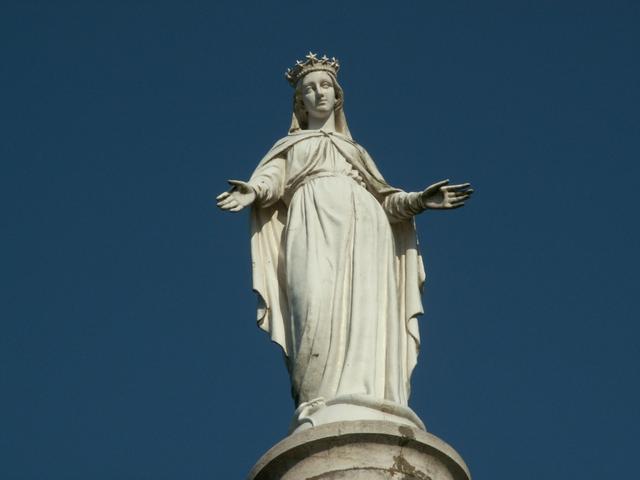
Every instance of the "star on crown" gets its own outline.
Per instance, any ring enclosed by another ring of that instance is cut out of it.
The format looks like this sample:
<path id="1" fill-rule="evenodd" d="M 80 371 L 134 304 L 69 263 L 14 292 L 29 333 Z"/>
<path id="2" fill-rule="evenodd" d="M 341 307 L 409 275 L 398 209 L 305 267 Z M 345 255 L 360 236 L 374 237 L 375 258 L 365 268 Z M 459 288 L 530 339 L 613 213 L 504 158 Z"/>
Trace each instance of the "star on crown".
<path id="1" fill-rule="evenodd" d="M 309 52 L 305 57 L 304 61 L 297 60 L 294 66 L 286 70 L 285 77 L 292 87 L 295 87 L 300 78 L 313 71 L 327 71 L 336 76 L 340 66 L 338 60 L 334 57 L 329 58 L 325 55 L 319 58 L 316 53 Z"/>

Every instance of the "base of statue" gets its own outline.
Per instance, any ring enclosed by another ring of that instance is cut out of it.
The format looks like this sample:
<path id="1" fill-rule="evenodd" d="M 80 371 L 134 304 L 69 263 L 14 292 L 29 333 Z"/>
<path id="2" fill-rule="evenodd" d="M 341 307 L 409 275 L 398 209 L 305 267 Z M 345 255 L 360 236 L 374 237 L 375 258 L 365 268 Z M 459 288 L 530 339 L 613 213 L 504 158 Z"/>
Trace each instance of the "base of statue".
<path id="1" fill-rule="evenodd" d="M 438 438 L 420 429 L 392 422 L 373 420 L 362 420 L 330 423 L 307 429 L 290 435 L 271 448 L 257 463 L 249 474 L 248 480 L 460 480 L 470 480 L 469 471 L 459 454 L 450 446 Z"/>

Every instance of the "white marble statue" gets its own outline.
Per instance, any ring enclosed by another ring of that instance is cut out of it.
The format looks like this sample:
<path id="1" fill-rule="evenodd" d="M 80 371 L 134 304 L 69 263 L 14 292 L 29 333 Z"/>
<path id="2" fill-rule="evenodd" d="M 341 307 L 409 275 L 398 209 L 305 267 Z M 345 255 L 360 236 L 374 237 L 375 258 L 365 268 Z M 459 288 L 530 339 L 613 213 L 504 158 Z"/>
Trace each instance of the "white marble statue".
<path id="1" fill-rule="evenodd" d="M 248 206 L 252 206 L 251 243 L 254 289 L 259 296 L 258 323 L 284 351 L 291 379 L 293 395 L 297 408 L 291 430 L 333 421 L 357 419 L 384 419 L 425 427 L 408 407 L 411 373 L 416 363 L 419 341 L 417 316 L 423 313 L 421 298 L 424 271 L 415 233 L 414 216 L 428 209 L 453 209 L 462 207 L 473 191 L 468 184 L 450 185 L 448 180 L 437 182 L 421 192 L 405 192 L 387 184 L 364 148 L 351 138 L 343 109 L 344 95 L 337 81 L 338 61 L 310 54 L 286 73 L 286 78 L 295 89 L 292 122 L 288 135 L 277 142 L 260 162 L 248 182 L 229 180 L 232 189 L 216 197 L 221 210 L 236 212 Z"/>

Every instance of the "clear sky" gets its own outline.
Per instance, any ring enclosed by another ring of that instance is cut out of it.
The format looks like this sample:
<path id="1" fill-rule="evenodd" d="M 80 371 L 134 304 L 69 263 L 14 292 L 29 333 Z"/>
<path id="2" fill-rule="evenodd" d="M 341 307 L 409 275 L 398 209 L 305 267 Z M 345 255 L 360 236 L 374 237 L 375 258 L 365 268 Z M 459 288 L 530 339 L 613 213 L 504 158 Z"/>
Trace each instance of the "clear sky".
<path id="1" fill-rule="evenodd" d="M 417 222 L 429 278 L 424 297 L 427 313 L 421 319 L 423 346 L 413 381 L 411 405 L 432 432 L 456 447 L 477 479 L 631 478 L 640 434 L 638 251 L 637 187 L 640 134 L 640 6 L 634 1 L 259 2 L 61 1 L 3 1 L 0 14 L 0 479 L 242 479 L 260 455 L 285 435 L 293 408 L 281 353 L 255 325 L 255 298 L 251 291 L 248 215 L 217 212 L 214 199 L 230 178 L 246 179 L 273 142 L 287 133 L 292 93 L 283 71 L 310 50 L 340 58 L 347 118 L 354 138 L 366 147 L 391 185 L 414 191 L 443 178 L 474 183 L 476 195 L 464 210 L 425 213 Z"/>

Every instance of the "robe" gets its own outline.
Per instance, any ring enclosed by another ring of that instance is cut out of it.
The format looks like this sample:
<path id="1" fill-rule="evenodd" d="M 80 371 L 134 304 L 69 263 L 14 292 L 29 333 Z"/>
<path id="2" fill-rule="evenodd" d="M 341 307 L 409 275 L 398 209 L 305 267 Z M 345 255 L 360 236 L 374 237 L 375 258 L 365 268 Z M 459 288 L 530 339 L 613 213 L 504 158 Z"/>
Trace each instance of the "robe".
<path id="1" fill-rule="evenodd" d="M 291 379 L 293 396 L 297 407 L 317 400 L 352 395 L 384 401 L 403 406 L 408 404 L 411 373 L 416 363 L 420 340 L 416 316 L 423 313 L 421 294 L 425 274 L 418 246 L 412 211 L 408 206 L 412 195 L 388 185 L 365 150 L 348 136 L 321 130 L 303 130 L 290 134 L 276 143 L 261 161 L 249 181 L 256 193 L 251 216 L 251 242 L 253 287 L 258 296 L 258 323 L 284 351 Z M 355 170 L 364 184 L 353 178 Z"/>

